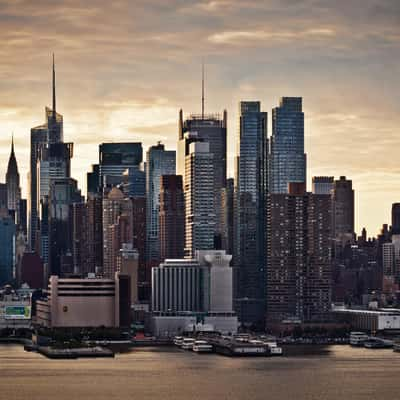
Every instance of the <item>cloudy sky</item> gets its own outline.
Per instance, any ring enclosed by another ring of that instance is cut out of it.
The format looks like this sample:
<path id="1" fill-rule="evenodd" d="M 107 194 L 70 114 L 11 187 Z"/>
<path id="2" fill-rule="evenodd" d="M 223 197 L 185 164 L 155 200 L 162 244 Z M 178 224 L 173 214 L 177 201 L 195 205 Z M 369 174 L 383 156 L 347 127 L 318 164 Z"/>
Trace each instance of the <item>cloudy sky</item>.
<path id="1" fill-rule="evenodd" d="M 376 233 L 382 223 L 390 223 L 390 204 L 400 199 L 400 2 L 396 0 L 213 0 L 209 1 L 171 0 L 106 0 L 92 1 L 70 0 L 0 0 L 0 180 L 4 180 L 12 130 L 15 136 L 17 156 L 25 195 L 28 169 L 30 127 L 44 123 L 44 107 L 51 104 L 51 53 L 55 51 L 57 68 L 57 108 L 64 116 L 64 141 L 74 141 L 73 176 L 85 187 L 85 173 L 97 159 L 98 143 L 105 141 L 142 141 L 146 147 L 161 139 L 169 148 L 175 148 L 177 135 L 177 115 L 180 107 L 186 113 L 199 112 L 201 105 L 201 59 L 206 61 L 206 112 L 221 112 L 226 107 L 229 118 L 229 173 L 233 173 L 232 163 L 235 151 L 237 104 L 240 100 L 260 100 L 265 111 L 270 112 L 282 96 L 302 96 L 305 112 L 309 183 L 313 175 L 345 175 L 353 179 L 356 195 L 356 229 L 366 226 L 371 235 Z"/>

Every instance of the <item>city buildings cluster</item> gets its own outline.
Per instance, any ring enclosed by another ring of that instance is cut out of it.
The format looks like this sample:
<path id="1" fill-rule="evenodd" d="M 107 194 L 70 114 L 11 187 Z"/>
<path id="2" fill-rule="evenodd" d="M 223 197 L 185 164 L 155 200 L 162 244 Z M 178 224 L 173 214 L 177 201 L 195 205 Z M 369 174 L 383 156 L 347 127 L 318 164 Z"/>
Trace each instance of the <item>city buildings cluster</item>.
<path id="1" fill-rule="evenodd" d="M 304 145 L 304 116 L 301 97 L 283 97 L 272 111 L 272 135 L 268 135 L 268 115 L 257 100 L 239 102 L 237 142 L 234 178 L 227 177 L 227 114 L 205 114 L 203 101 L 202 112 L 185 118 L 181 109 L 178 117 L 177 150 L 169 150 L 160 142 L 145 150 L 140 142 L 99 143 L 98 161 L 87 174 L 86 198 L 81 193 L 76 180 L 71 177 L 72 143 L 64 142 L 63 116 L 56 111 L 55 67 L 53 58 L 53 107 L 45 109 L 45 124 L 30 130 L 29 200 L 22 199 L 13 140 L 5 183 L 0 184 L 0 285 L 28 286 L 33 289 L 46 289 L 36 304 L 37 322 L 45 326 L 128 326 L 131 322 L 130 313 L 143 322 L 147 313 L 152 315 L 153 330 L 159 334 L 175 332 L 188 323 L 210 325 L 221 332 L 234 332 L 238 326 L 256 330 L 275 329 L 295 323 L 322 323 L 331 321 L 331 302 L 361 305 L 374 301 L 386 305 L 398 304 L 400 269 L 400 203 L 393 204 L 391 228 L 385 224 L 378 238 L 368 238 L 365 229 L 358 238 L 354 231 L 354 193 L 351 180 L 331 176 L 313 177 L 311 192 L 306 189 L 307 161 Z"/>

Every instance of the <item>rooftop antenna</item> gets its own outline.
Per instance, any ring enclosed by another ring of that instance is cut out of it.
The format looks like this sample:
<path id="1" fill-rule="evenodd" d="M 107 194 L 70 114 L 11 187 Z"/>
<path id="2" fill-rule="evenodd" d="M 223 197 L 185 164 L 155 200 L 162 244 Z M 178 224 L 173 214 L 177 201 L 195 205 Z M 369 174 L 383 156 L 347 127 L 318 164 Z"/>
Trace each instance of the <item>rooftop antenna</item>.
<path id="1" fill-rule="evenodd" d="M 204 119 L 204 58 L 202 61 L 202 119 Z"/>
<path id="2" fill-rule="evenodd" d="M 56 93 L 55 74 L 55 61 L 54 52 L 53 55 L 53 66 L 52 85 L 52 104 L 53 118 L 57 117 L 56 116 Z"/>

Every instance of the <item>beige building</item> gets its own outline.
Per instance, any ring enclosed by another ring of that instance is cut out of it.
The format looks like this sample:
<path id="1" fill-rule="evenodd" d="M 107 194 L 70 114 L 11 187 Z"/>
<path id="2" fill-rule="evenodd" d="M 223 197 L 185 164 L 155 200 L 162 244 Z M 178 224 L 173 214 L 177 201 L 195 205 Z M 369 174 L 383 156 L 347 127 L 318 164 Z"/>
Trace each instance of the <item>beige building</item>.
<path id="1" fill-rule="evenodd" d="M 52 328 L 97 327 L 117 327 L 129 325 L 130 307 L 130 280 L 129 276 L 116 274 L 115 279 L 101 279 L 95 278 L 77 279 L 73 278 L 69 279 L 60 278 L 57 276 L 50 276 L 46 299 L 38 300 L 36 304 L 37 315 L 36 316 L 36 325 Z"/>

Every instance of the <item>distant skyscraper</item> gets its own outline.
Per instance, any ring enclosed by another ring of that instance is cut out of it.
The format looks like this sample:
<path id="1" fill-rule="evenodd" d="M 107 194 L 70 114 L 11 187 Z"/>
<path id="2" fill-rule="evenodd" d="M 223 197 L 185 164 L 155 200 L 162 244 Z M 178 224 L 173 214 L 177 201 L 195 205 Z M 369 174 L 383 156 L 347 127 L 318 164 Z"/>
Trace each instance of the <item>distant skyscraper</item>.
<path id="1" fill-rule="evenodd" d="M 165 146 L 159 143 L 159 144 L 150 147 L 147 153 L 146 160 L 146 183 L 147 205 L 146 209 L 147 213 L 147 221 L 146 225 L 147 235 L 147 239 L 146 243 L 147 247 L 147 260 L 150 262 L 154 261 L 158 263 L 160 259 L 159 219 L 160 205 L 160 188 L 161 176 L 166 175 L 174 175 L 176 172 L 176 152 L 165 150 Z"/>
<path id="2" fill-rule="evenodd" d="M 324 194 L 331 195 L 334 187 L 334 177 L 332 176 L 318 176 L 312 178 L 312 193 L 315 194 Z"/>
<path id="3" fill-rule="evenodd" d="M 136 168 L 142 163 L 143 156 L 142 143 L 127 142 L 125 143 L 103 143 L 99 145 L 99 167 L 98 171 L 99 177 L 99 184 L 101 188 L 105 186 L 106 178 L 108 176 L 118 178 L 117 185 L 123 182 L 123 175 L 126 170 L 131 167 Z"/>
<path id="4" fill-rule="evenodd" d="M 221 225 L 222 229 L 222 248 L 229 254 L 233 254 L 234 244 L 234 178 L 228 178 L 226 183 L 226 187 L 222 190 L 222 221 Z"/>
<path id="5" fill-rule="evenodd" d="M 7 204 L 8 210 L 13 211 L 16 223 L 20 219 L 19 214 L 19 204 L 21 196 L 20 179 L 17 163 L 14 151 L 14 142 L 12 137 L 11 149 L 6 176 L 7 192 Z"/>
<path id="6" fill-rule="evenodd" d="M 88 254 L 87 267 L 89 272 L 94 272 L 99 273 L 102 271 L 103 263 L 103 202 L 101 194 L 88 193 L 86 206 L 87 210 L 87 244 L 88 248 L 87 250 Z"/>
<path id="7" fill-rule="evenodd" d="M 352 187 L 352 180 L 347 180 L 345 176 L 341 176 L 339 180 L 335 180 L 333 191 L 333 202 L 334 212 L 333 216 L 334 222 L 334 237 L 337 244 L 342 245 L 353 240 L 354 232 L 354 191 Z"/>
<path id="8" fill-rule="evenodd" d="M 392 213 L 391 211 L 392 219 L 392 234 L 400 234 L 400 203 L 396 203 L 392 204 Z"/>
<path id="9" fill-rule="evenodd" d="M 302 111 L 302 98 L 298 97 L 282 97 L 280 101 L 280 106 L 273 109 L 272 114 L 272 129 L 270 159 L 270 189 L 271 193 L 288 193 L 288 184 L 291 182 L 306 182 L 306 156 L 304 152 L 304 114 Z"/>
<path id="10" fill-rule="evenodd" d="M 240 321 L 246 325 L 256 324 L 262 330 L 264 326 L 265 308 L 266 246 L 266 227 L 265 223 L 266 213 L 267 182 L 267 161 L 268 149 L 267 126 L 267 112 L 260 112 L 260 102 L 246 102 L 239 103 L 239 124 L 235 186 L 235 243 L 234 248 L 235 282 L 235 306 Z"/>
<path id="11" fill-rule="evenodd" d="M 118 222 L 118 218 L 121 214 L 124 201 L 124 193 L 119 189 L 114 186 L 108 194 L 103 197 L 103 218 L 102 216 L 103 224 L 103 268 L 102 272 L 103 276 L 110 279 L 115 275 L 116 269 L 116 264 L 113 264 L 114 258 L 113 245 L 113 234 L 112 227 Z"/>
<path id="12" fill-rule="evenodd" d="M 210 250 L 214 249 L 214 236 L 216 224 L 216 212 L 214 204 L 215 197 L 209 194 L 213 192 L 214 182 L 213 155 L 209 150 L 209 144 L 206 142 L 194 142 L 189 145 L 189 152 L 185 159 L 185 184 L 184 188 L 185 208 L 185 257 L 194 257 L 196 250 Z"/>
<path id="13" fill-rule="evenodd" d="M 196 133 L 198 141 L 209 142 L 210 152 L 213 156 L 213 167 L 214 175 L 213 182 L 214 204 L 216 215 L 215 247 L 220 248 L 222 235 L 221 229 L 222 215 L 222 191 L 226 185 L 227 162 L 226 158 L 227 148 L 227 112 L 224 111 L 222 117 L 218 114 L 204 114 L 204 108 L 202 114 L 198 115 L 190 115 L 188 119 L 183 120 L 183 114 L 181 109 L 179 116 L 179 143 L 184 142 L 186 132 Z M 184 160 L 185 155 L 182 146 L 178 146 L 178 167 L 177 173 L 184 177 L 184 171 L 185 165 Z"/>
<path id="14" fill-rule="evenodd" d="M 53 58 L 53 72 L 52 109 L 46 107 L 45 111 L 46 123 L 40 126 L 31 129 L 30 158 L 30 163 L 29 182 L 30 186 L 29 197 L 29 208 L 28 212 L 29 216 L 29 225 L 28 229 L 29 245 L 33 251 L 36 247 L 36 242 L 38 226 L 38 211 L 39 206 L 38 201 L 38 186 L 37 165 L 42 153 L 42 149 L 46 147 L 50 143 L 57 143 L 63 141 L 63 117 L 56 112 L 55 72 L 54 57 Z"/>
<path id="15" fill-rule="evenodd" d="M 8 209 L 8 203 L 7 188 L 7 184 L 5 183 L 0 183 L 0 210 L 3 209 Z"/>
<path id="16" fill-rule="evenodd" d="M 7 215 L 0 215 L 0 282 L 0 288 L 6 284 L 12 283 L 14 277 L 15 257 L 15 250 L 16 230 L 15 223 L 11 217 Z"/>
<path id="17" fill-rule="evenodd" d="M 72 203 L 82 203 L 82 198 L 80 192 L 77 187 L 77 182 L 71 178 L 65 178 L 61 179 L 56 179 L 52 182 L 50 191 L 48 216 L 49 224 L 49 268 L 52 275 L 62 276 L 73 272 L 73 262 L 72 255 L 73 247 L 72 240 L 71 207 Z"/>
<path id="18" fill-rule="evenodd" d="M 181 175 L 164 175 L 161 177 L 160 198 L 159 229 L 160 251 L 160 257 L 161 261 L 168 259 L 176 259 L 184 257 L 184 245 L 185 238 L 184 234 L 185 226 L 185 208 L 183 187 Z"/>
<path id="19" fill-rule="evenodd" d="M 304 192 L 305 184 L 296 183 L 289 185 L 289 194 L 270 194 L 268 221 L 268 257 L 267 280 L 267 318 L 269 322 L 280 323 L 286 320 L 306 322 L 317 321 L 321 322 L 328 318 L 331 304 L 332 279 L 331 256 L 332 213 L 331 196 L 326 194 L 313 194 Z"/>

